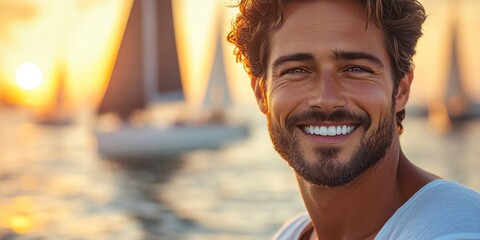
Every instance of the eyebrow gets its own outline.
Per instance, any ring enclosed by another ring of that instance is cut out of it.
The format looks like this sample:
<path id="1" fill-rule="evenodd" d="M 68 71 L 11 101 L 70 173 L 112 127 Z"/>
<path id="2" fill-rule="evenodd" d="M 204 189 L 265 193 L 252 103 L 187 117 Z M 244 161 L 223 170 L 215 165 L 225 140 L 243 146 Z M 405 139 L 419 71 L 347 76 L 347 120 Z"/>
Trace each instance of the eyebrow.
<path id="1" fill-rule="evenodd" d="M 383 63 L 380 59 L 373 55 L 365 52 L 353 51 L 344 51 L 336 50 L 338 51 L 334 51 L 331 57 L 332 59 L 339 60 L 357 60 L 362 59 L 367 60 L 376 65 L 379 67 L 384 68 L 384 64 Z"/>
<path id="2" fill-rule="evenodd" d="M 332 53 L 331 58 L 337 60 L 354 60 L 365 59 L 382 68 L 384 68 L 384 64 L 380 59 L 373 55 L 365 52 L 357 51 L 345 51 L 337 50 Z M 306 53 L 298 53 L 296 54 L 285 55 L 278 58 L 272 63 L 272 67 L 274 68 L 284 63 L 294 61 L 312 61 L 316 59 L 312 54 Z"/>
<path id="3" fill-rule="evenodd" d="M 294 61 L 311 61 L 315 60 L 315 58 L 312 54 L 306 53 L 299 53 L 295 54 L 285 55 L 278 58 L 272 63 L 272 67 L 274 68 L 284 63 Z"/>

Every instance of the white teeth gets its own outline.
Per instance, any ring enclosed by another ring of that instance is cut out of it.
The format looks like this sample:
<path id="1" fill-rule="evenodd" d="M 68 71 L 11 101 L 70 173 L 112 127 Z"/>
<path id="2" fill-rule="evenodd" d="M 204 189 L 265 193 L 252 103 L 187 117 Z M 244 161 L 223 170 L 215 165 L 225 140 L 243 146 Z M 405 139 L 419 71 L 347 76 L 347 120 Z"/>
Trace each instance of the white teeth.
<path id="1" fill-rule="evenodd" d="M 345 125 L 339 126 L 341 125 L 337 126 L 305 126 L 304 129 L 305 132 L 313 135 L 328 136 L 334 136 L 345 135 L 350 133 L 355 129 L 355 125 L 349 126 Z"/>
<path id="2" fill-rule="evenodd" d="M 328 136 L 328 128 L 324 126 L 321 126 L 320 129 L 320 135 L 326 136 L 327 134 Z"/>
<path id="3" fill-rule="evenodd" d="M 335 136 L 336 134 L 336 127 L 334 126 L 329 126 L 328 129 L 328 135 L 331 136 Z"/>

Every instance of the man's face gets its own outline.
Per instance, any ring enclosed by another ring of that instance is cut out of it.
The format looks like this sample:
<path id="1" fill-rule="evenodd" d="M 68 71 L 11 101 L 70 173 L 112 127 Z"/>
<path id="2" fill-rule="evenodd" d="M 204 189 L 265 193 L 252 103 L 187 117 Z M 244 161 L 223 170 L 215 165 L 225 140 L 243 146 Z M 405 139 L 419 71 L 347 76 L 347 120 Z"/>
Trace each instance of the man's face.
<path id="1" fill-rule="evenodd" d="M 350 182 L 383 157 L 391 144 L 395 128 L 394 113 L 396 104 L 392 101 L 393 81 L 387 53 L 385 49 L 383 33 L 371 22 L 366 26 L 366 14 L 358 1 L 334 1 L 289 3 L 287 16 L 282 27 L 270 35 L 270 51 L 264 92 L 255 80 L 253 85 L 261 110 L 267 115 L 269 132 L 275 148 L 302 178 L 314 184 L 331 187 L 343 185 Z"/>

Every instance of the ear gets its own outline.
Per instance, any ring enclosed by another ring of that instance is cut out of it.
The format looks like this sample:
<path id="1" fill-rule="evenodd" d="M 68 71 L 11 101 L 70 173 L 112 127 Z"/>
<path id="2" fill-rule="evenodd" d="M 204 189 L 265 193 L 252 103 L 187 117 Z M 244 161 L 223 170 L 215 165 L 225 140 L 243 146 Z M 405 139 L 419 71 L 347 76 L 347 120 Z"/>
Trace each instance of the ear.
<path id="1" fill-rule="evenodd" d="M 410 91 L 411 84 L 413 80 L 414 76 L 413 69 L 411 69 L 400 81 L 398 88 L 397 94 L 395 99 L 396 103 L 396 112 L 398 112 L 404 109 L 408 100 Z"/>
<path id="2" fill-rule="evenodd" d="M 251 84 L 252 90 L 253 90 L 259 107 L 261 112 L 265 114 L 267 114 L 267 110 L 268 110 L 266 98 L 265 93 L 264 81 L 261 78 L 253 77 L 251 79 Z"/>

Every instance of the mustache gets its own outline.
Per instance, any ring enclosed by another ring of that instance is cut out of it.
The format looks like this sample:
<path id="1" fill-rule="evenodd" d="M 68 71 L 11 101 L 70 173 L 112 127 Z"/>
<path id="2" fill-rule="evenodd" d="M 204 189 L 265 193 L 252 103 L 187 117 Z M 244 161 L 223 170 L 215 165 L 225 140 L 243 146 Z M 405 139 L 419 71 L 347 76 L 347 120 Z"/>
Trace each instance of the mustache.
<path id="1" fill-rule="evenodd" d="M 341 109 L 330 112 L 315 110 L 309 110 L 302 113 L 297 114 L 293 114 L 287 117 L 285 124 L 286 124 L 287 129 L 291 129 L 296 126 L 299 122 L 310 121 L 330 121 L 335 122 L 346 121 L 357 122 L 367 130 L 371 124 L 371 117 L 367 114 L 357 114 L 347 110 Z"/>

